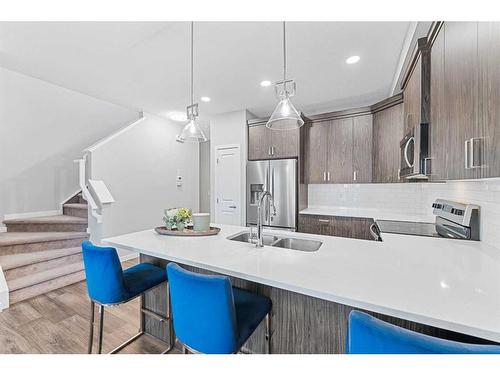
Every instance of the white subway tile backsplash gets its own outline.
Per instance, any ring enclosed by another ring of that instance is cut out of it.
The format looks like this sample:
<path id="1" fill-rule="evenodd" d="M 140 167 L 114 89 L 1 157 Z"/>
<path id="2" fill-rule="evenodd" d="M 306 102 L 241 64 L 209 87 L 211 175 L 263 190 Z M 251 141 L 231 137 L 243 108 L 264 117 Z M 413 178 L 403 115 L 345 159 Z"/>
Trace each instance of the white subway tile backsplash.
<path id="1" fill-rule="evenodd" d="M 476 204 L 480 206 L 481 228 L 481 240 L 500 249 L 500 179 L 487 179 L 489 180 L 466 181 L 452 181 L 444 183 L 412 183 L 390 184 L 323 184 L 319 185 L 311 184 L 308 189 L 309 207 L 336 207 L 374 209 L 380 209 L 414 215 L 430 215 L 432 211 L 431 206 L 435 199 L 440 198 Z"/>

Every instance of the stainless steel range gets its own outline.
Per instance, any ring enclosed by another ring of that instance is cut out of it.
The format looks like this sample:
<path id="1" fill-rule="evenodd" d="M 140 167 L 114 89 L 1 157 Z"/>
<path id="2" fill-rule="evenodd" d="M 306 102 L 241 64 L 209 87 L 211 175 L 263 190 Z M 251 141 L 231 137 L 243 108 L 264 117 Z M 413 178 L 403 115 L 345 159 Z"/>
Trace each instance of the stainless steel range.
<path id="1" fill-rule="evenodd" d="M 377 220 L 376 223 L 381 233 L 390 233 L 421 236 L 436 237 L 471 240 L 479 241 L 479 206 L 470 204 L 465 204 L 441 199 L 437 199 L 432 205 L 434 214 L 436 218 L 434 223 L 400 221 L 382 220 Z"/>

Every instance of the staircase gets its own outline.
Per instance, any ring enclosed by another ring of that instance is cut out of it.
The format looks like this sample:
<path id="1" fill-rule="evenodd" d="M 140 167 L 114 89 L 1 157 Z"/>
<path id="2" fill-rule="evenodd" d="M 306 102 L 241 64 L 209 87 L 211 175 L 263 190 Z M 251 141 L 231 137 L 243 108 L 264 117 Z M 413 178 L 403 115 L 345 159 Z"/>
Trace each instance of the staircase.
<path id="1" fill-rule="evenodd" d="M 90 237 L 87 231 L 87 203 L 79 193 L 63 205 L 63 215 L 6 220 L 3 222 L 7 228 L 7 232 L 0 234 L 0 265 L 3 270 L 9 291 L 9 303 L 12 304 L 80 281 L 85 279 L 81 249 L 81 243 Z"/>

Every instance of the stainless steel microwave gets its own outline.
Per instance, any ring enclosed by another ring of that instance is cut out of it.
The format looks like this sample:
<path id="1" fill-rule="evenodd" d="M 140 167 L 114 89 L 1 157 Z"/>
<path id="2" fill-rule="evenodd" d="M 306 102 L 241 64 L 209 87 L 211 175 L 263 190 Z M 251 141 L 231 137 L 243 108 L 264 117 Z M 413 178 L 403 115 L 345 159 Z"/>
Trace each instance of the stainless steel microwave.
<path id="1" fill-rule="evenodd" d="M 413 179 L 427 179 L 430 174 L 430 169 L 429 144 L 430 140 L 429 133 L 429 125 L 425 123 L 416 125 L 410 132 L 408 132 L 400 143 L 400 168 L 399 172 L 400 178 Z"/>

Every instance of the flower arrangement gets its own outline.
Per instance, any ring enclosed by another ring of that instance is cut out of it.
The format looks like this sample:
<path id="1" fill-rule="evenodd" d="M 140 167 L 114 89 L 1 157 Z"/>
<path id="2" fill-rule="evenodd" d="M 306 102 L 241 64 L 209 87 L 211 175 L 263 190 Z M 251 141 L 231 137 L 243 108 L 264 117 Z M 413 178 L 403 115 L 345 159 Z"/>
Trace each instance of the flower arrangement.
<path id="1" fill-rule="evenodd" d="M 164 209 L 164 215 L 163 220 L 167 229 L 171 229 L 175 226 L 179 231 L 183 231 L 188 223 L 191 221 L 192 213 L 191 209 L 185 208 L 173 208 L 169 209 Z"/>

